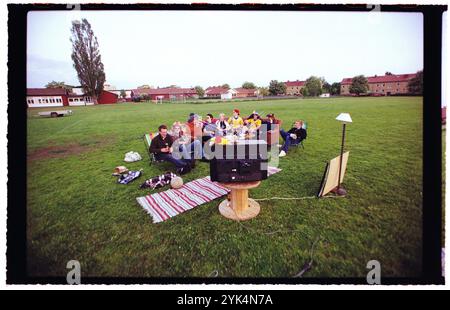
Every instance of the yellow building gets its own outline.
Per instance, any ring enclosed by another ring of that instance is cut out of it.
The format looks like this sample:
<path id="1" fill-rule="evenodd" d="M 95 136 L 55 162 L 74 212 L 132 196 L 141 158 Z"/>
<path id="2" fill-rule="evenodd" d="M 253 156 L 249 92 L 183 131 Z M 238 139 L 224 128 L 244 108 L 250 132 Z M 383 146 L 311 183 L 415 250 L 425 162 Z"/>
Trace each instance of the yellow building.
<path id="1" fill-rule="evenodd" d="M 298 80 L 294 81 L 287 81 L 283 83 L 286 85 L 286 95 L 291 96 L 301 96 L 301 90 L 305 85 L 305 81 L 301 81 Z"/>

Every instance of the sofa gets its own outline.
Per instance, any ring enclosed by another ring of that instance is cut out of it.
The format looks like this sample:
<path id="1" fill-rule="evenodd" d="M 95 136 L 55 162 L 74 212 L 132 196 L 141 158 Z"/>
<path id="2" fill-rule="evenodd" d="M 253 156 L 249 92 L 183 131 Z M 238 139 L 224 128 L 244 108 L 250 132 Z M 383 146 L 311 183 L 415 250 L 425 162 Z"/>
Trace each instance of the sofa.
<path id="1" fill-rule="evenodd" d="M 267 141 L 266 141 L 269 146 L 275 145 L 279 143 L 280 134 L 280 130 L 282 123 L 282 121 L 277 119 L 272 125 L 272 130 L 268 131 L 267 134 Z M 263 124 L 266 123 L 266 124 L 270 121 L 267 119 L 263 119 Z"/>

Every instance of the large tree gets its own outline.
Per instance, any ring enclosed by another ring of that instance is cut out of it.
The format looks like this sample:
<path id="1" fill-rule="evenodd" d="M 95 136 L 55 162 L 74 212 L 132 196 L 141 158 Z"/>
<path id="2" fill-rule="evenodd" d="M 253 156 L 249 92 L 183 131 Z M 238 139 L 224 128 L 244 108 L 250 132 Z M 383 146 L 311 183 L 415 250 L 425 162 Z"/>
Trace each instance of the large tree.
<path id="1" fill-rule="evenodd" d="M 86 94 L 92 97 L 95 104 L 103 89 L 105 78 L 104 66 L 101 60 L 97 38 L 94 34 L 90 24 L 86 19 L 72 21 L 71 36 L 70 40 L 72 44 L 72 53 L 71 57 L 73 61 L 75 70 L 77 71 L 78 79 Z"/>
<path id="2" fill-rule="evenodd" d="M 254 83 L 250 82 L 245 82 L 242 84 L 242 88 L 247 89 L 256 89 L 256 85 Z"/>
<path id="3" fill-rule="evenodd" d="M 331 85 L 327 82 L 324 80 L 322 85 L 322 89 L 324 93 L 331 93 Z"/>
<path id="4" fill-rule="evenodd" d="M 350 85 L 349 92 L 352 94 L 358 94 L 356 95 L 367 93 L 368 89 L 369 89 L 368 82 L 367 78 L 363 75 L 360 75 L 353 77 L 351 87 Z"/>
<path id="5" fill-rule="evenodd" d="M 332 84 L 330 90 L 330 94 L 333 95 L 340 95 L 341 85 L 339 82 L 336 82 Z"/>
<path id="6" fill-rule="evenodd" d="M 230 88 L 229 84 L 226 83 L 221 86 L 221 87 L 226 89 L 230 89 Z"/>
<path id="7" fill-rule="evenodd" d="M 411 79 L 408 83 L 408 91 L 413 94 L 422 94 L 423 92 L 423 71 L 421 70 L 417 72 L 415 77 Z"/>
<path id="8" fill-rule="evenodd" d="M 199 97 L 203 97 L 205 93 L 204 89 L 200 86 L 195 86 L 195 88 L 196 92 Z"/>
<path id="9" fill-rule="evenodd" d="M 300 90 L 300 94 L 305 97 L 309 96 L 309 93 L 308 88 L 304 87 L 303 86 Z"/>
<path id="10" fill-rule="evenodd" d="M 123 88 L 120 92 L 120 97 L 124 99 L 126 98 L 126 92 Z"/>
<path id="11" fill-rule="evenodd" d="M 266 87 L 260 87 L 259 86 L 258 91 L 259 96 L 263 97 L 271 95 L 270 94 L 269 89 Z"/>
<path id="12" fill-rule="evenodd" d="M 322 94 L 322 85 L 323 81 L 319 78 L 314 76 L 311 76 L 306 80 L 305 85 L 306 90 L 305 94 L 307 94 L 307 96 L 318 96 Z"/>
<path id="13" fill-rule="evenodd" d="M 276 80 L 272 80 L 269 85 L 269 93 L 272 95 L 281 95 L 286 93 L 286 85 L 282 82 L 280 82 Z"/>
<path id="14" fill-rule="evenodd" d="M 61 82 L 53 81 L 48 83 L 47 83 L 45 87 L 48 88 L 62 88 L 66 89 L 70 91 L 72 91 L 72 86 L 64 84 L 66 83 L 62 81 Z"/>

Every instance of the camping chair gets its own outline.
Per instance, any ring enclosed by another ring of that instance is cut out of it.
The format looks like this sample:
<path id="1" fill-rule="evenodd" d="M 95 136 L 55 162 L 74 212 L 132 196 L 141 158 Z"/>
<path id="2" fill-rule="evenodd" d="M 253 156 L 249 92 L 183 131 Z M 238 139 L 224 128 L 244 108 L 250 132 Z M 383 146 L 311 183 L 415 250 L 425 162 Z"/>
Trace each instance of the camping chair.
<path id="1" fill-rule="evenodd" d="M 295 147 L 299 147 L 301 146 L 304 150 L 304 146 L 303 142 L 306 138 L 304 139 L 298 143 L 292 143 L 291 146 Z M 304 131 L 307 131 L 307 126 L 308 128 L 306 121 L 305 123 L 304 121 L 303 126 L 302 128 L 306 130 Z M 292 126 L 294 126 L 295 123 L 294 122 Z"/>
<path id="2" fill-rule="evenodd" d="M 303 141 L 305 140 L 303 140 L 298 143 L 292 143 L 291 146 L 296 147 L 300 147 L 301 146 L 304 150 L 304 146 Z"/>
<path id="3" fill-rule="evenodd" d="M 143 138 L 146 149 L 150 159 L 150 165 L 153 163 L 157 163 L 155 164 L 166 162 L 163 160 L 157 160 L 155 154 L 150 152 L 150 148 L 151 142 L 154 137 L 158 135 L 158 133 L 156 134 L 150 133 L 146 133 L 148 134 L 144 134 Z M 191 157 L 194 153 L 194 151 L 191 151 Z"/>
<path id="4" fill-rule="evenodd" d="M 165 162 L 162 160 L 157 160 L 155 154 L 150 152 L 150 147 L 152 139 L 158 134 L 154 135 L 153 133 L 147 133 L 145 134 L 144 134 L 143 138 L 146 149 L 149 156 L 150 162 L 149 161 L 150 166 L 152 163 L 160 163 Z"/>

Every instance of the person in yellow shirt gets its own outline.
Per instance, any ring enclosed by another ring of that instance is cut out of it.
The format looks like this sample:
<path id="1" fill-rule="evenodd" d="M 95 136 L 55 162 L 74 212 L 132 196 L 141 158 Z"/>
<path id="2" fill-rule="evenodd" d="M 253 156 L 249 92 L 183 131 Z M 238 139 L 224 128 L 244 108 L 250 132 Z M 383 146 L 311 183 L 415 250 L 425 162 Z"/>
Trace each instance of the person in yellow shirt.
<path id="1" fill-rule="evenodd" d="M 252 115 L 247 119 L 248 127 L 250 132 L 254 132 L 260 129 L 261 125 L 262 125 L 262 121 L 258 113 L 259 112 L 254 111 Z"/>
<path id="2" fill-rule="evenodd" d="M 262 121 L 258 113 L 259 112 L 253 111 L 253 113 L 244 121 L 247 128 L 247 131 L 249 138 L 255 138 L 253 137 L 259 138 L 259 131 L 262 124 Z"/>
<path id="3" fill-rule="evenodd" d="M 233 134 L 240 134 L 241 131 L 243 126 L 244 126 L 244 122 L 242 118 L 238 115 L 240 115 L 240 111 L 238 109 L 234 109 L 233 112 L 233 116 L 228 119 L 228 122 L 232 129 Z"/>

